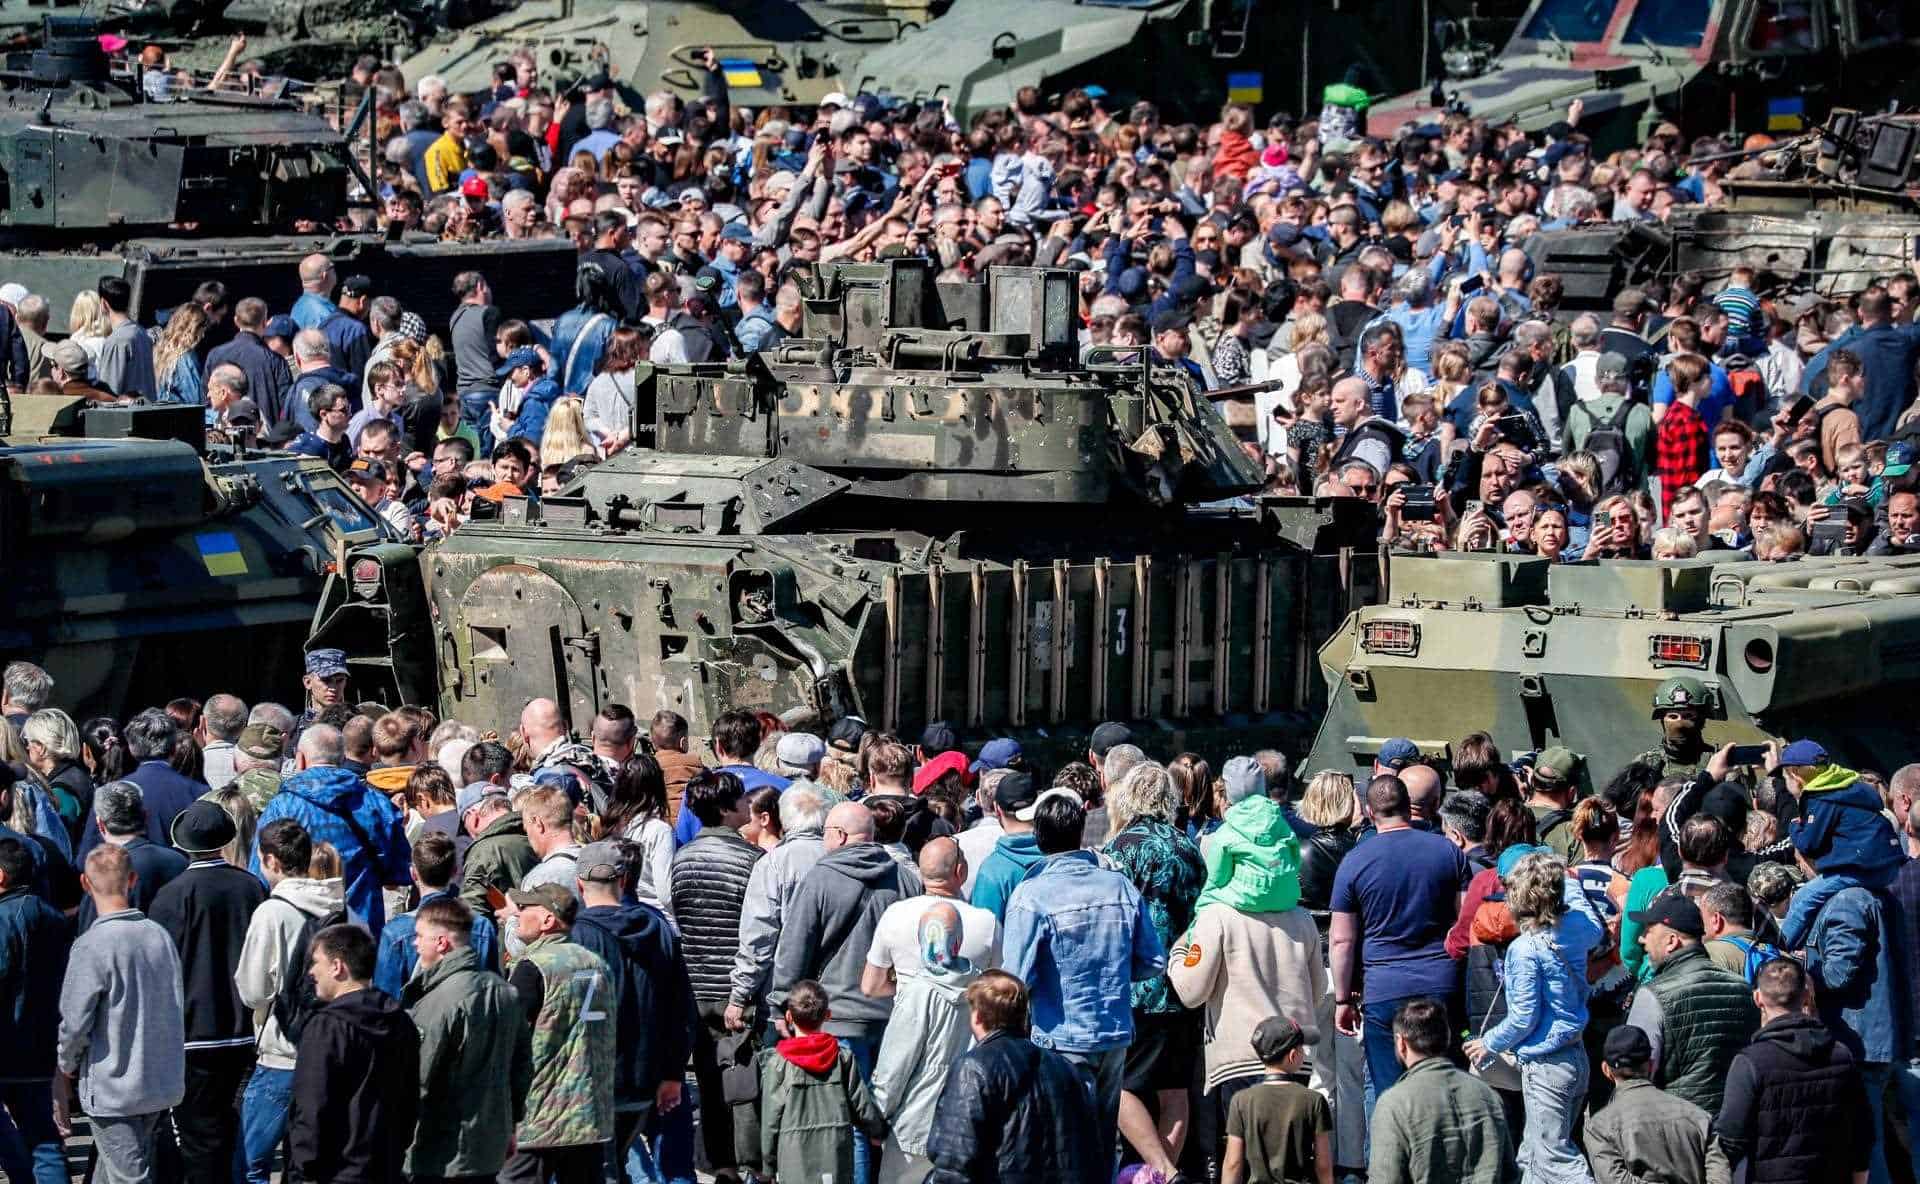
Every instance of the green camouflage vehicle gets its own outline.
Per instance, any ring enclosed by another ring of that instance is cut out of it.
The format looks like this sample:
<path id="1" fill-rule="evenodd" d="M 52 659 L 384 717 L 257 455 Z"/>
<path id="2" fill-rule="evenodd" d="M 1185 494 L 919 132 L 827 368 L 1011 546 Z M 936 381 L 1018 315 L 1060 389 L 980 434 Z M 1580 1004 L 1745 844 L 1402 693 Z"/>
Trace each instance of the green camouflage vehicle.
<path id="1" fill-rule="evenodd" d="M 341 275 L 361 273 L 440 329 L 456 304 L 450 281 L 470 268 L 514 275 L 514 284 L 498 283 L 503 313 L 527 319 L 553 316 L 572 304 L 576 249 L 565 239 L 449 244 L 420 233 L 392 240 L 382 235 L 333 233 L 332 226 L 352 209 L 352 193 L 372 190 L 351 151 L 350 137 L 288 100 L 230 91 L 161 88 L 110 63 L 96 39 L 97 25 L 83 18 L 48 16 L 41 48 L 9 54 L 0 77 L 0 250 L 6 251 L 5 276 L 49 300 L 54 333 L 63 333 L 72 297 L 110 275 L 125 278 L 133 289 L 132 317 L 150 324 L 156 312 L 186 301 L 205 280 L 224 280 L 232 292 L 265 298 L 274 309 L 289 308 L 300 293 L 297 262 L 311 252 L 329 255 Z"/>
<path id="2" fill-rule="evenodd" d="M 1071 272 L 1000 266 L 982 281 L 939 284 L 925 259 L 822 266 L 807 283 L 803 336 L 733 363 L 643 368 L 636 384 L 635 445 L 538 503 L 509 498 L 498 521 L 473 520 L 422 553 L 444 714 L 504 731 L 533 696 L 553 697 L 580 729 L 607 703 L 678 710 L 699 734 L 735 706 L 827 722 L 848 714 L 903 732 L 941 718 L 968 732 L 1012 733 L 1066 753 L 1100 719 L 1128 719 L 1172 733 L 1172 745 L 1304 745 L 1322 701 L 1311 655 L 1350 610 L 1378 595 L 1373 509 L 1355 500 L 1258 499 L 1261 474 L 1179 369 L 1109 353 L 1075 356 Z"/>
<path id="3" fill-rule="evenodd" d="M 304 639 L 319 625 L 343 630 L 353 625 L 354 606 L 337 604 L 315 617 L 324 584 L 337 572 L 382 588 L 380 626 L 419 628 L 422 602 L 414 553 L 321 460 L 206 445 L 200 407 L 101 406 L 82 409 L 70 403 L 51 426 L 61 434 L 0 446 L 0 564 L 6 571 L 0 659 L 24 658 L 43 665 L 57 681 L 59 701 L 77 716 L 126 714 L 184 694 L 236 693 L 249 701 L 298 695 Z M 395 684 L 391 662 L 365 664 L 354 673 L 365 694 L 395 701 L 422 688 Z"/>
<path id="4" fill-rule="evenodd" d="M 1655 690 L 1673 676 L 1696 676 L 1710 699 L 1704 737 L 1709 746 L 1784 738 L 1817 738 L 1844 764 L 1889 771 L 1911 758 L 1911 702 L 1920 685 L 1920 586 L 1920 557 L 1807 559 L 1785 564 L 1711 559 L 1554 564 L 1529 556 L 1459 554 L 1440 557 L 1393 556 L 1385 603 L 1359 610 L 1320 652 L 1330 706 L 1304 770 L 1362 771 L 1388 738 L 1406 737 L 1437 758 L 1462 737 L 1484 729 L 1508 755 L 1562 744 L 1585 758 L 1595 787 L 1662 740 L 1661 726 L 1650 719 Z"/>
<path id="5" fill-rule="evenodd" d="M 1389 137 L 1406 125 L 1437 123 L 1453 105 L 1493 125 L 1512 120 L 1531 133 L 1564 119 L 1574 98 L 1585 103 L 1580 126 L 1605 151 L 1641 142 L 1658 121 L 1673 120 L 1688 134 L 1803 131 L 1837 104 L 1883 109 L 1888 100 L 1915 96 L 1914 52 L 1920 48 L 1920 12 L 1907 0 L 1535 0 L 1504 49 L 1483 73 L 1443 78 L 1430 90 L 1411 91 L 1371 109 L 1368 130 Z"/>

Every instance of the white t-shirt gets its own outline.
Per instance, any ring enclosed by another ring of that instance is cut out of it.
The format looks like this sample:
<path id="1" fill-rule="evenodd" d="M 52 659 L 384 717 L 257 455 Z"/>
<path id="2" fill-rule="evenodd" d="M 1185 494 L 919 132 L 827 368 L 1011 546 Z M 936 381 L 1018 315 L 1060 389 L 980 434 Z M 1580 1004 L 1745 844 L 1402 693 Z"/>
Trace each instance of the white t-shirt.
<path id="1" fill-rule="evenodd" d="M 888 907 L 877 922 L 867 960 L 870 965 L 893 969 L 899 977 L 939 978 L 956 986 L 970 983 L 980 972 L 997 967 L 1000 961 L 1000 925 L 992 912 L 949 897 L 918 896 L 900 900 Z M 960 916 L 960 931 L 956 946 L 946 928 L 928 914 L 944 904 L 952 907 Z M 928 970 L 925 953 L 928 948 L 944 949 L 956 958 L 949 971 Z"/>

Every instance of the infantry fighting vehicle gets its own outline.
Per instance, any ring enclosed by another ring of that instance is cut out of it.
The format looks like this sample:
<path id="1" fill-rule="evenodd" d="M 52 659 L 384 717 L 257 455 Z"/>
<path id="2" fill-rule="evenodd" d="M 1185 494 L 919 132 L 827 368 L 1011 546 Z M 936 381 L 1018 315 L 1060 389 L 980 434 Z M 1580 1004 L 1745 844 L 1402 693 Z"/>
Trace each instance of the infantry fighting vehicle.
<path id="1" fill-rule="evenodd" d="M 1831 113 L 1826 130 L 1792 138 L 1768 151 L 1730 154 L 1731 171 L 1720 183 L 1725 198 L 1712 205 L 1676 205 L 1665 222 L 1603 223 L 1531 234 L 1524 245 L 1537 270 L 1560 276 L 1565 288 L 1564 312 L 1607 311 L 1620 288 L 1691 271 L 1703 275 L 1716 290 L 1738 264 L 1755 269 L 1754 289 L 1762 294 L 1810 291 L 1837 298 L 1861 292 L 1876 278 L 1912 267 L 1920 254 L 1920 199 L 1909 187 L 1920 175 L 1920 116 L 1866 116 L 1844 109 Z"/>
<path id="2" fill-rule="evenodd" d="M 1073 274 L 1062 270 L 994 267 L 983 282 L 938 282 L 924 259 L 821 266 L 808 281 L 801 336 L 734 363 L 658 367 L 636 381 L 635 445 L 538 504 L 510 498 L 499 521 L 471 521 L 423 555 L 443 708 L 448 716 L 505 729 L 533 696 L 554 697 L 579 728 L 608 702 L 678 710 L 700 734 L 729 707 L 830 719 L 854 713 L 878 727 L 916 729 L 934 718 L 1050 744 L 1106 718 L 1144 721 L 1177 731 L 1176 744 L 1304 743 L 1322 691 L 1311 671 L 1313 651 L 1352 607 L 1377 594 L 1373 511 L 1361 502 L 1259 499 L 1262 476 L 1181 370 L 1131 355 L 1075 356 Z M 334 630 L 312 640 L 364 653 L 365 640 Z"/>
<path id="3" fill-rule="evenodd" d="M 1407 124 L 1438 123 L 1453 106 L 1495 125 L 1512 119 L 1532 133 L 1565 119 L 1572 99 L 1584 100 L 1580 130 L 1593 136 L 1603 152 L 1641 141 L 1659 120 L 1674 120 L 1686 134 L 1803 130 L 1835 104 L 1883 109 L 1887 101 L 1920 97 L 1911 65 L 1920 41 L 1920 14 L 1909 0 L 1535 0 L 1504 49 L 1482 73 L 1440 78 L 1431 91 L 1412 91 L 1372 109 L 1368 126 L 1374 135 L 1390 136 Z"/>
<path id="4" fill-rule="evenodd" d="M 497 300 L 508 315 L 530 318 L 554 315 L 572 304 L 575 249 L 567 239 L 449 244 L 418 234 L 398 238 L 334 232 L 350 208 L 350 191 L 372 192 L 344 134 L 290 101 L 231 91 L 156 85 L 159 81 L 118 72 L 100 48 L 91 20 L 48 16 L 41 48 L 9 54 L 0 76 L 0 241 L 6 277 L 49 299 L 55 333 L 63 332 L 71 298 L 111 274 L 131 282 L 136 320 L 151 321 L 155 312 L 187 300 L 202 281 L 219 278 L 233 294 L 262 296 L 275 309 L 289 308 L 300 293 L 296 264 L 309 253 L 327 253 L 341 275 L 360 273 L 438 327 L 454 308 L 452 276 L 472 268 L 514 276 L 513 284 L 497 283 Z"/>
<path id="5" fill-rule="evenodd" d="M 0 597 L 0 658 L 34 660 L 54 675 L 58 701 L 77 715 L 125 713 L 184 694 L 203 698 L 214 691 L 285 700 L 299 692 L 302 641 L 313 628 L 323 585 L 336 570 L 351 583 L 380 580 L 401 606 L 422 604 L 414 556 L 322 461 L 207 445 L 199 407 L 73 406 L 56 421 L 57 435 L 0 447 L 0 567 L 8 573 Z M 426 689 L 397 685 L 382 662 L 355 672 L 363 693 L 394 699 Z M 419 626 L 418 614 L 384 611 L 381 623 Z M 343 607 L 335 603 L 322 616 L 338 618 Z"/>
<path id="6" fill-rule="evenodd" d="M 1656 687 L 1676 674 L 1698 677 L 1712 699 L 1704 735 L 1709 744 L 1756 743 L 1772 737 L 1818 739 L 1845 765 L 1891 770 L 1911 757 L 1911 708 L 1920 673 L 1920 557 L 1806 559 L 1788 564 L 1702 559 L 1554 564 L 1529 555 L 1459 554 L 1439 557 L 1392 557 L 1385 602 L 1358 610 L 1320 652 L 1331 705 L 1304 770 L 1360 770 L 1388 737 L 1412 738 L 1429 756 L 1443 757 L 1458 738 L 1483 729 L 1509 754 L 1562 744 L 1585 757 L 1595 786 L 1662 739 L 1649 710 Z"/>

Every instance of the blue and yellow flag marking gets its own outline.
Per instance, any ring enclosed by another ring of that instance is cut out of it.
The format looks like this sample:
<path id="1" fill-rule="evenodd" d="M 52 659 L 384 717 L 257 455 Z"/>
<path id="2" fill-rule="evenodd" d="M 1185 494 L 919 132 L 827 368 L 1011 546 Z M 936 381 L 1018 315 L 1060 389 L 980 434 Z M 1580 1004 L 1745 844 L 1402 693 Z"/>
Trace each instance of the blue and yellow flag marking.
<path id="1" fill-rule="evenodd" d="M 218 576 L 235 576 L 248 574 L 247 563 L 235 536 L 230 532 L 202 532 L 195 537 L 202 560 L 209 575 Z"/>

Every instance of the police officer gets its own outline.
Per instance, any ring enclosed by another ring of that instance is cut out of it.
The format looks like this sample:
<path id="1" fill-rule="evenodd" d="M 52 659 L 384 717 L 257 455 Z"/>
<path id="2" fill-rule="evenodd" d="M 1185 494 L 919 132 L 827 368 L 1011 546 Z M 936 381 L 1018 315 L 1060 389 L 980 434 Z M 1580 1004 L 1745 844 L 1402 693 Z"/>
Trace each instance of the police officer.
<path id="1" fill-rule="evenodd" d="M 1657 688 L 1653 698 L 1652 719 L 1662 725 L 1664 734 L 1660 746 L 1635 757 L 1635 763 L 1649 764 L 1659 768 L 1663 777 L 1691 777 L 1703 767 L 1711 752 L 1702 735 L 1710 699 L 1704 683 L 1691 676 L 1676 676 L 1666 680 Z"/>
<path id="2" fill-rule="evenodd" d="M 349 674 L 344 651 L 336 648 L 319 648 L 308 652 L 305 657 L 305 672 L 302 680 L 306 695 L 305 708 L 287 741 L 287 752 L 294 752 L 305 729 L 318 720 L 320 714 L 328 708 L 347 701 Z"/>

